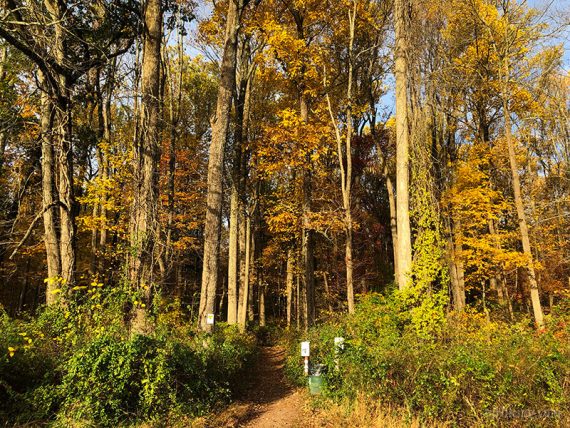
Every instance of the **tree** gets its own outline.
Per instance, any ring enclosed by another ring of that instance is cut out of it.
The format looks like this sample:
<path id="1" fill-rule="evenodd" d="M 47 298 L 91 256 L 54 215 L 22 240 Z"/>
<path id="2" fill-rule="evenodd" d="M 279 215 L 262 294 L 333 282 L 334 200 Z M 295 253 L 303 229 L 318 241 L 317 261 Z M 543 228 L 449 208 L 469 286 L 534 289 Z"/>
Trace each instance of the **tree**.
<path id="1" fill-rule="evenodd" d="M 212 138 L 209 153 L 207 203 L 204 236 L 204 249 L 202 279 L 198 323 L 200 328 L 205 331 L 210 331 L 213 327 L 207 323 L 207 314 L 215 314 L 215 304 L 219 266 L 219 239 L 221 224 L 222 192 L 222 179 L 224 151 L 226 145 L 233 94 L 235 87 L 235 82 L 238 35 L 243 8 L 247 5 L 247 0 L 229 0 L 228 5 L 225 38 L 222 59 L 220 66 L 220 84 L 217 101 L 216 114 L 212 122 Z"/>
<path id="2" fill-rule="evenodd" d="M 88 7 L 92 2 L 70 2 L 50 0 L 26 2 L 6 0 L 1 3 L 2 9 L 6 12 L 0 24 L 0 36 L 28 57 L 39 68 L 41 89 L 47 93 L 41 113 L 47 116 L 41 119 L 44 125 L 42 137 L 48 157 L 51 149 L 46 146 L 51 143 L 55 148 L 53 155 L 54 162 L 52 166 L 49 159 L 44 162 L 45 169 L 57 164 L 57 175 L 44 171 L 44 223 L 46 231 L 46 250 L 49 262 L 48 270 L 55 276 L 48 278 L 48 288 L 52 287 L 59 276 L 65 284 L 73 285 L 75 281 L 76 259 L 76 229 L 75 218 L 76 206 L 74 190 L 73 161 L 73 143 L 72 95 L 74 87 L 80 78 L 91 69 L 101 66 L 109 59 L 127 51 L 134 37 L 132 22 L 137 22 L 132 0 L 119 1 L 114 5 L 120 13 L 108 14 L 108 4 L 101 0 L 92 8 Z M 59 218 L 58 225 L 54 224 L 55 218 Z M 52 233 L 58 227 L 59 234 Z M 59 254 L 54 253 L 57 245 Z M 87 25 L 79 24 L 87 21 Z"/>
<path id="3" fill-rule="evenodd" d="M 133 333 L 147 333 L 150 328 L 147 316 L 152 297 L 153 273 L 158 215 L 159 188 L 158 165 L 160 157 L 160 122 L 159 111 L 161 99 L 160 94 L 162 29 L 163 4 L 161 0 L 147 0 L 143 7 L 144 26 L 143 39 L 143 55 L 141 75 L 141 87 L 142 99 L 138 119 L 137 133 L 134 144 L 133 177 L 134 183 L 133 200 L 130 217 L 130 237 L 131 253 L 129 257 L 129 279 L 131 286 L 140 293 L 140 298 L 135 305 L 131 328 Z"/>
<path id="4" fill-rule="evenodd" d="M 395 95 L 396 99 L 396 197 L 398 261 L 398 275 L 397 282 L 400 289 L 405 289 L 410 281 L 410 274 L 412 259 L 411 234 L 409 212 L 409 141 L 408 104 L 408 73 L 407 64 L 408 46 L 406 33 L 408 2 L 404 0 L 394 0 L 394 21 L 396 42 L 394 56 L 394 71 L 396 83 Z"/>

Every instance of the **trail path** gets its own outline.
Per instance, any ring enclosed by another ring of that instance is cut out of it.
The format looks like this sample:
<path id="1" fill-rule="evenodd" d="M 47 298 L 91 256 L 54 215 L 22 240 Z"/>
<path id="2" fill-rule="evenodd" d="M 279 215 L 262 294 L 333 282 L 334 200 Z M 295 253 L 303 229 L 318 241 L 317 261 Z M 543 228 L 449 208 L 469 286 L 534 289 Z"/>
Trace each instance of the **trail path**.
<path id="1" fill-rule="evenodd" d="M 303 409 L 303 399 L 301 391 L 294 389 L 286 382 L 283 370 L 285 355 L 284 349 L 277 346 L 263 348 L 256 364 L 243 387 L 240 400 L 216 418 L 212 426 L 239 428 L 295 428 L 308 426 Z"/>

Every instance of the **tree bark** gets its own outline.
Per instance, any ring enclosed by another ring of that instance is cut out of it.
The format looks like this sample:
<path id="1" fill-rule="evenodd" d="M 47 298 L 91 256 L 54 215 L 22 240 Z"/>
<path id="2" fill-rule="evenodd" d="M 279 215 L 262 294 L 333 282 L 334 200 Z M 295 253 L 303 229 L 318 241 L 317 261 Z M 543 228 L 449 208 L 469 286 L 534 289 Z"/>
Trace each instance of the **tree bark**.
<path id="1" fill-rule="evenodd" d="M 59 242 L 56 225 L 57 217 L 57 210 L 56 205 L 57 197 L 55 193 L 56 184 L 55 181 L 55 166 L 53 140 L 53 136 L 51 132 L 54 114 L 52 105 L 47 92 L 47 83 L 42 72 L 38 70 L 38 77 L 41 88 L 40 100 L 41 104 L 41 131 L 42 153 L 41 170 L 42 168 L 42 203 L 44 211 L 43 217 L 44 229 L 44 240 L 46 249 L 47 269 L 46 305 L 51 305 L 56 302 L 56 297 L 53 291 L 57 288 L 56 281 L 61 275 L 61 264 Z"/>
<path id="2" fill-rule="evenodd" d="M 142 101 L 140 107 L 138 133 L 135 143 L 134 166 L 134 194 L 130 224 L 130 236 L 131 254 L 129 260 L 129 273 L 131 285 L 140 293 L 140 303 L 135 305 L 131 329 L 134 334 L 147 334 L 152 328 L 148 320 L 148 308 L 152 299 L 154 256 L 158 215 L 158 192 L 160 148 L 160 125 L 159 111 L 162 31 L 162 2 L 158 0 L 147 0 L 144 7 L 143 57 L 141 75 L 141 85 Z"/>
<path id="3" fill-rule="evenodd" d="M 397 217 L 396 208 L 396 199 L 395 199 L 393 182 L 388 173 L 386 165 L 384 175 L 386 182 L 386 186 L 388 195 L 389 205 L 390 225 L 392 241 L 392 246 L 394 261 L 394 278 L 397 283 L 399 276 L 398 249 Z"/>
<path id="4" fill-rule="evenodd" d="M 396 191 L 398 246 L 398 285 L 401 290 L 408 287 L 410 281 L 409 277 L 412 263 L 412 254 L 409 209 L 409 136 L 408 113 L 408 97 L 407 90 L 408 84 L 407 53 L 408 47 L 406 33 L 406 16 L 408 5 L 408 0 L 395 0 L 394 7 L 395 33 L 396 40 L 395 53 L 396 107 Z"/>
<path id="5" fill-rule="evenodd" d="M 250 293 L 249 287 L 250 279 L 250 270 L 251 248 L 251 217 L 247 215 L 245 223 L 245 253 L 244 257 L 245 261 L 244 276 L 244 280 L 242 286 L 242 291 L 240 294 L 240 306 L 238 314 L 238 324 L 240 331 L 244 332 L 246 328 L 246 324 L 248 312 Z"/>
<path id="6" fill-rule="evenodd" d="M 340 173 L 342 198 L 344 211 L 346 283 L 348 312 L 353 314 L 355 309 L 354 298 L 353 271 L 353 235 L 352 212 L 351 208 L 352 200 L 351 190 L 352 188 L 352 135 L 353 129 L 352 106 L 352 93 L 354 60 L 353 49 L 355 30 L 356 8 L 356 1 L 352 1 L 352 7 L 348 13 L 349 38 L 348 47 L 348 73 L 346 95 L 346 134 L 343 148 L 342 137 L 334 115 L 330 98 L 328 94 L 326 96 L 329 112 L 335 134 L 337 145 L 337 151 Z"/>
<path id="7" fill-rule="evenodd" d="M 290 328 L 292 319 L 293 297 L 293 287 L 294 271 L 293 250 L 289 248 L 287 252 L 286 271 L 286 296 L 287 300 L 286 305 L 286 317 L 287 327 Z"/>
<path id="8" fill-rule="evenodd" d="M 228 324 L 232 325 L 237 323 L 238 285 L 238 221 L 239 199 L 237 187 L 233 182 L 231 191 L 230 202 L 229 237 L 228 258 L 228 303 L 227 320 Z"/>
<path id="9" fill-rule="evenodd" d="M 313 323 L 315 316 L 314 293 L 314 239 L 313 232 L 308 226 L 308 216 L 311 210 L 311 198 L 312 192 L 311 173 L 306 168 L 303 172 L 303 202 L 302 206 L 303 218 L 303 224 L 301 244 L 301 257 L 303 264 L 303 286 L 302 295 L 303 317 L 303 325 L 306 332 Z M 303 122 L 308 123 L 308 105 L 305 95 L 301 93 L 300 102 L 300 108 L 301 118 Z"/>
<path id="10" fill-rule="evenodd" d="M 240 258 L 239 247 L 239 214 L 243 204 L 241 198 L 245 189 L 246 172 L 245 159 L 243 155 L 243 147 L 247 137 L 248 119 L 249 111 L 248 107 L 249 99 L 249 79 L 247 71 L 242 71 L 239 79 L 240 83 L 237 95 L 236 111 L 234 159 L 233 158 L 230 204 L 229 233 L 228 260 L 228 324 L 233 324 L 237 323 L 237 315 L 239 302 L 238 297 L 238 274 L 239 276 L 238 266 Z M 245 52 L 242 56 L 242 67 L 245 67 Z M 244 52 L 248 51 L 244 47 Z"/>
<path id="11" fill-rule="evenodd" d="M 530 242 L 528 228 L 522 195 L 519 172 L 516 158 L 516 154 L 512 137 L 510 112 L 506 92 L 506 86 L 508 85 L 509 75 L 508 63 L 506 61 L 505 86 L 503 96 L 504 130 L 511 170 L 515 206 L 516 208 L 523 251 L 528 261 L 527 269 L 529 278 L 530 296 L 535 322 L 538 328 L 542 328 L 544 324 L 538 284 L 534 267 L 534 262 Z"/>
<path id="12" fill-rule="evenodd" d="M 173 274 L 173 256 L 172 237 L 174 225 L 175 211 L 175 191 L 176 155 L 178 135 L 178 127 L 181 115 L 182 101 L 182 91 L 184 67 L 184 47 L 180 13 L 176 13 L 176 24 L 178 28 L 177 59 L 177 81 L 175 82 L 173 78 L 174 73 L 170 73 L 169 80 L 170 93 L 169 102 L 170 136 L 168 171 L 168 214 L 166 230 L 166 238 L 164 255 L 165 263 L 165 277 L 162 279 L 163 283 L 176 278 L 172 278 Z"/>
<path id="13" fill-rule="evenodd" d="M 266 288 L 263 282 L 263 278 L 261 272 L 258 270 L 257 274 L 258 294 L 259 319 L 259 325 L 262 327 L 266 325 Z"/>
<path id="14" fill-rule="evenodd" d="M 212 124 L 212 137 L 209 154 L 207 185 L 207 206 L 204 235 L 204 248 L 202 280 L 198 321 L 200 329 L 204 331 L 211 331 L 213 326 L 206 324 L 207 314 L 215 314 L 215 301 L 218 275 L 219 249 L 219 238 L 221 226 L 222 191 L 222 181 L 224 149 L 226 145 L 232 100 L 235 84 L 237 45 L 239 26 L 239 17 L 243 4 L 243 0 L 229 1 L 223 54 L 220 73 L 220 84 L 217 101 L 216 114 Z"/>
<path id="15" fill-rule="evenodd" d="M 103 120 L 103 140 L 107 146 L 106 150 L 102 150 L 102 160 L 103 176 L 106 180 L 110 180 L 112 172 L 110 167 L 109 152 L 112 138 L 111 131 L 111 100 L 114 84 L 114 73 L 116 65 L 116 61 L 114 59 L 112 63 L 109 67 L 109 72 L 107 78 L 107 86 L 105 96 L 100 100 L 101 112 L 101 116 Z M 107 189 L 105 189 L 102 198 L 100 215 L 102 220 L 100 227 L 100 236 L 99 247 L 103 252 L 107 244 L 107 210 L 106 205 L 108 200 Z M 99 267 L 103 267 L 101 262 Z"/>
<path id="16" fill-rule="evenodd" d="M 461 244 L 456 241 L 458 241 L 456 229 L 460 226 L 454 226 L 451 219 L 449 220 L 448 239 L 448 256 L 453 302 L 454 309 L 457 311 L 463 311 L 466 302 L 464 278 L 463 263 L 459 258 L 457 254 L 458 250 L 461 251 Z"/>
<path id="17" fill-rule="evenodd" d="M 57 135 L 57 149 L 58 181 L 57 185 L 59 200 L 59 247 L 61 266 L 61 273 L 62 281 L 72 287 L 75 281 L 75 206 L 73 172 L 72 127 L 71 94 L 69 79 L 65 74 L 58 74 L 56 77 L 58 89 L 54 104 L 55 110 L 55 124 L 54 128 Z M 64 12 L 59 2 L 52 0 L 46 0 L 45 5 L 50 17 L 54 22 L 54 33 L 53 54 L 58 64 L 63 64 L 68 56 L 67 48 L 66 33 L 62 25 L 64 17 Z"/>

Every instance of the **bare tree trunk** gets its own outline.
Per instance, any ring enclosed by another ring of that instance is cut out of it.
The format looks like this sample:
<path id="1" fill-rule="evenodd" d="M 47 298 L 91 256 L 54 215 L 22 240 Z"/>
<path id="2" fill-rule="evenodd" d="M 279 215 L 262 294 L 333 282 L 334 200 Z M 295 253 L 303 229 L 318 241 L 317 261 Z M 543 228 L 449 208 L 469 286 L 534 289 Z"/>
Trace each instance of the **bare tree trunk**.
<path id="1" fill-rule="evenodd" d="M 265 300 L 266 296 L 266 290 L 264 285 L 262 276 L 260 272 L 258 272 L 258 281 L 257 279 L 258 287 L 259 313 L 259 325 L 263 327 L 266 325 L 266 304 Z"/>
<path id="2" fill-rule="evenodd" d="M 327 272 L 323 272 L 323 278 L 325 289 L 326 298 L 327 302 L 327 306 L 330 313 L 332 314 L 333 310 L 332 303 L 332 297 L 330 292 L 330 288 L 328 280 L 328 276 Z"/>
<path id="3" fill-rule="evenodd" d="M 300 278 L 298 273 L 296 276 L 296 306 L 295 304 L 296 312 L 296 327 L 298 331 L 300 329 L 301 319 L 301 313 L 300 286 Z"/>
<path id="4" fill-rule="evenodd" d="M 200 329 L 204 331 L 211 331 L 212 327 L 206 323 L 208 313 L 214 314 L 218 272 L 219 250 L 219 238 L 221 226 L 222 191 L 222 183 L 224 148 L 226 144 L 233 93 L 235 86 L 235 82 L 238 30 L 239 32 L 239 18 L 243 5 L 243 0 L 229 1 L 224 47 L 220 75 L 220 84 L 217 101 L 216 116 L 212 124 L 212 137 L 209 154 L 207 185 L 207 208 L 205 221 L 203 266 L 199 315 L 198 320 Z"/>
<path id="5" fill-rule="evenodd" d="M 233 183 L 231 192 L 230 201 L 229 237 L 228 258 L 228 305 L 227 322 L 231 325 L 237 323 L 238 287 L 238 236 L 239 232 L 238 223 L 239 199 L 237 187 L 237 183 Z"/>
<path id="6" fill-rule="evenodd" d="M 332 107 L 329 94 L 326 95 L 329 112 L 334 130 L 337 143 L 337 152 L 339 163 L 345 225 L 345 255 L 347 300 L 348 312 L 353 314 L 355 309 L 354 300 L 353 269 L 353 230 L 351 204 L 352 200 L 351 194 L 352 182 L 352 130 L 353 126 L 352 109 L 352 93 L 354 61 L 353 49 L 355 29 L 356 9 L 357 5 L 356 1 L 351 2 L 353 6 L 348 13 L 349 34 L 348 55 L 348 73 L 346 97 L 346 133 L 345 142 L 343 148 L 342 137 Z"/>
<path id="7" fill-rule="evenodd" d="M 530 242 L 528 228 L 522 195 L 520 180 L 514 145 L 511 132 L 511 122 L 509 109 L 506 94 L 503 94 L 504 128 L 506 141 L 508 148 L 509 160 L 511 169 L 514 197 L 522 243 L 524 253 L 528 260 L 528 264 L 527 268 L 529 276 L 530 296 L 536 325 L 541 329 L 544 325 L 542 308 L 540 298 L 538 284 L 534 267 L 534 262 Z M 509 74 L 507 65 L 507 72 L 505 77 L 507 83 Z"/>
<path id="8" fill-rule="evenodd" d="M 245 331 L 249 304 L 250 290 L 249 291 L 250 275 L 251 244 L 251 217 L 247 215 L 245 223 L 245 257 L 244 255 L 245 263 L 245 269 L 244 267 L 245 276 L 242 288 L 240 306 L 238 314 L 238 325 L 241 332 Z"/>
<path id="9" fill-rule="evenodd" d="M 54 291 L 57 287 L 55 281 L 61 274 L 61 264 L 59 242 L 56 226 L 57 216 L 55 188 L 55 164 L 54 157 L 53 136 L 51 132 L 54 114 L 52 105 L 49 99 L 47 91 L 45 78 L 42 72 L 38 70 L 38 76 L 42 91 L 40 96 L 41 104 L 41 113 L 42 169 L 42 203 L 44 212 L 43 216 L 44 228 L 44 238 L 46 250 L 48 277 L 46 293 L 46 302 L 48 306 L 56 302 Z"/>
<path id="10" fill-rule="evenodd" d="M 68 89 L 66 87 L 65 91 L 66 95 L 59 107 L 60 112 L 58 116 L 60 139 L 58 150 L 59 178 L 58 186 L 60 207 L 60 244 L 61 266 L 61 275 L 68 285 L 72 286 L 75 281 L 75 265 L 76 261 L 75 252 L 75 204 L 73 184 L 73 158 L 71 138 L 72 132 L 71 119 L 71 109 Z"/>
<path id="11" fill-rule="evenodd" d="M 169 91 L 170 95 L 169 100 L 170 137 L 168 171 L 168 213 L 166 229 L 166 235 L 164 255 L 165 269 L 164 277 L 162 279 L 163 283 L 173 279 L 173 259 L 172 234 L 174 225 L 175 209 L 175 191 L 176 155 L 178 135 L 178 125 L 181 117 L 182 99 L 182 90 L 184 67 L 184 43 L 183 32 L 181 28 L 181 21 L 180 12 L 176 12 L 176 22 L 178 34 L 177 53 L 177 81 L 174 80 L 174 73 L 170 73 L 169 80 Z"/>
<path id="12" fill-rule="evenodd" d="M 457 252 L 459 245 L 459 251 L 461 251 L 460 246 L 457 242 L 456 231 L 457 226 L 454 226 L 450 218 L 448 229 L 448 255 L 449 259 L 448 262 L 449 266 L 452 292 L 454 309 L 457 311 L 461 311 L 464 309 L 466 301 L 464 280 L 463 263 L 459 258 Z"/>
<path id="13" fill-rule="evenodd" d="M 293 293 L 293 278 L 294 274 L 293 259 L 293 250 L 289 248 L 287 253 L 286 272 L 286 294 L 287 298 L 286 309 L 286 314 L 287 327 L 290 328 L 292 319 Z"/>
<path id="14" fill-rule="evenodd" d="M 102 161 L 103 175 L 106 180 L 110 180 L 112 174 L 109 157 L 109 153 L 111 142 L 111 99 L 114 86 L 114 75 L 116 64 L 116 59 L 113 60 L 109 67 L 107 78 L 107 86 L 105 96 L 100 100 L 101 110 L 101 116 L 103 120 L 103 140 L 107 146 L 106 150 L 102 150 Z M 99 248 L 104 252 L 107 242 L 107 210 L 106 206 L 108 199 L 108 197 L 106 190 L 103 195 L 101 206 L 101 219 Z M 101 259 L 100 268 L 103 267 Z"/>
<path id="15" fill-rule="evenodd" d="M 140 299 L 141 303 L 135 306 L 131 329 L 133 333 L 145 334 L 152 328 L 148 320 L 148 308 L 152 299 L 154 257 L 158 216 L 158 188 L 160 149 L 160 122 L 159 112 L 162 29 L 162 2 L 158 0 L 147 0 L 144 9 L 144 21 L 143 56 L 141 76 L 141 86 L 142 100 L 139 119 L 138 134 L 135 143 L 134 174 L 135 188 L 131 214 L 130 235 L 131 254 L 129 260 L 129 273 L 131 285 L 141 293 Z"/>
<path id="16" fill-rule="evenodd" d="M 398 248 L 397 220 L 396 205 L 396 201 L 394 193 L 394 189 L 392 181 L 388 173 L 387 167 L 385 164 L 384 171 L 384 177 L 385 177 L 389 203 L 390 223 L 391 232 L 392 240 L 392 245 L 394 261 L 394 277 L 397 282 L 399 277 Z"/>
<path id="17" fill-rule="evenodd" d="M 242 204 L 240 197 L 243 195 L 247 173 L 247 168 L 244 164 L 246 159 L 243 155 L 243 147 L 247 137 L 249 109 L 249 91 L 250 79 L 248 70 L 242 70 L 239 79 L 240 83 L 237 95 L 234 151 L 230 203 L 229 234 L 228 259 L 228 324 L 233 324 L 237 323 L 237 314 L 239 302 L 238 282 L 239 246 L 239 215 Z M 241 64 L 242 68 L 246 68 L 246 53 L 249 51 L 244 46 Z"/>
<path id="18" fill-rule="evenodd" d="M 97 262 L 99 249 L 98 230 L 97 226 L 94 225 L 91 231 L 91 251 L 90 258 L 91 256 L 90 262 L 89 271 L 91 275 L 95 275 L 97 268 Z M 93 207 L 93 218 L 97 218 L 100 214 L 100 208 L 101 204 L 95 203 Z"/>
<path id="19" fill-rule="evenodd" d="M 57 149 L 58 181 L 57 186 L 59 198 L 59 247 L 61 266 L 61 276 L 63 281 L 72 287 L 75 281 L 75 219 L 74 210 L 75 206 L 73 182 L 72 122 L 71 107 L 71 96 L 68 76 L 60 74 L 57 78 L 58 91 L 56 91 L 55 112 L 56 123 L 54 127 L 57 133 Z M 54 20 L 54 36 L 53 51 L 55 58 L 60 64 L 64 63 L 67 56 L 66 33 L 61 23 L 64 13 L 59 2 L 52 0 L 46 0 L 45 5 L 48 12 Z"/>
<path id="20" fill-rule="evenodd" d="M 397 241 L 398 247 L 398 285 L 400 289 L 405 289 L 409 284 L 409 278 L 412 262 L 411 234 L 409 212 L 409 136 L 408 113 L 408 96 L 407 92 L 408 82 L 407 55 L 408 47 L 406 33 L 406 15 L 408 7 L 408 0 L 395 0 L 394 7 L 394 13 L 396 40 L 395 55 L 396 103 L 396 185 L 397 225 L 398 237 Z"/>
<path id="21" fill-rule="evenodd" d="M 512 303 L 510 296 L 506 279 L 506 277 L 503 272 L 501 279 L 501 283 L 505 294 L 505 299 L 506 299 L 509 316 L 510 320 L 514 320 L 514 315 Z"/>
<path id="22" fill-rule="evenodd" d="M 257 283 L 256 268 L 255 266 L 257 246 L 256 237 L 256 233 L 255 228 L 251 222 L 249 223 L 250 237 L 250 244 L 248 260 L 245 262 L 249 261 L 249 265 L 247 271 L 246 271 L 248 287 L 247 312 L 247 318 L 249 322 L 254 322 L 254 304 L 255 288 L 254 288 Z M 248 215 L 248 219 L 252 218 Z"/>
<path id="23" fill-rule="evenodd" d="M 491 277 L 491 284 L 495 283 L 494 284 L 496 288 L 498 300 L 501 305 L 505 305 L 505 299 L 508 293 L 506 287 L 505 281 L 497 281 L 497 277 Z M 489 231 L 492 237 L 495 248 L 501 250 L 501 245 L 499 241 L 496 236 L 496 232 L 493 220 L 489 219 L 488 223 L 489 227 Z"/>
<path id="24" fill-rule="evenodd" d="M 301 258 L 303 265 L 303 288 L 302 292 L 303 322 L 305 332 L 313 324 L 314 320 L 314 245 L 314 238 L 313 233 L 308 226 L 308 215 L 311 209 L 311 200 L 312 188 L 310 171 L 304 169 L 303 174 L 303 204 L 302 208 L 303 214 L 303 226 L 301 244 Z M 304 94 L 300 95 L 300 111 L 303 122 L 308 123 L 308 105 Z"/>
<path id="25" fill-rule="evenodd" d="M 239 322 L 239 313 L 241 310 L 241 304 L 245 281 L 245 259 L 246 237 L 246 221 L 244 205 L 243 203 L 240 203 L 238 213 L 238 259 L 239 277 L 238 292 L 237 301 L 238 313 L 237 318 Z"/>

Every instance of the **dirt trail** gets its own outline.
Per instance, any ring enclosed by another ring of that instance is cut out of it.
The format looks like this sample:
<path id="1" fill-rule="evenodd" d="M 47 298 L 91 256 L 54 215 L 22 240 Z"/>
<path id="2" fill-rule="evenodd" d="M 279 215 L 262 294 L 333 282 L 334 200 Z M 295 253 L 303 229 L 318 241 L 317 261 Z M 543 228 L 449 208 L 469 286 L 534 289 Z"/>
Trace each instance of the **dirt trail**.
<path id="1" fill-rule="evenodd" d="M 284 349 L 277 346 L 262 348 L 257 362 L 246 382 L 243 386 L 243 391 L 240 395 L 241 399 L 220 415 L 213 421 L 211 426 L 234 428 L 240 427 L 249 428 L 287 428 L 306 427 L 307 423 L 303 423 L 304 417 L 302 392 L 293 388 L 286 382 L 283 370 L 285 355 Z"/>

